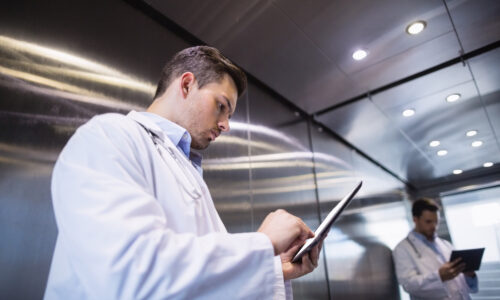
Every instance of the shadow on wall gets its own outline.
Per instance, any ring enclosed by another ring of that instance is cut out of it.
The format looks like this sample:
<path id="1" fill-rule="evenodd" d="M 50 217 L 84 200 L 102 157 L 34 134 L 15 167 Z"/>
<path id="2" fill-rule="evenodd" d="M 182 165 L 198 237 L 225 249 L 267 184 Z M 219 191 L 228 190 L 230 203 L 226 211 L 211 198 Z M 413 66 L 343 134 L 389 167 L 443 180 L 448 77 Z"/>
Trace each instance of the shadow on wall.
<path id="1" fill-rule="evenodd" d="M 392 299 L 400 299 L 399 289 L 395 273 L 391 249 L 375 237 L 368 234 L 367 226 L 369 226 L 369 222 L 359 213 L 343 215 L 329 236 L 330 242 L 326 244 L 326 249 L 330 249 L 327 262 L 330 276 L 330 290 L 334 299 L 358 299 L 356 300 L 368 299 L 372 300 L 377 299 L 385 300 Z"/>

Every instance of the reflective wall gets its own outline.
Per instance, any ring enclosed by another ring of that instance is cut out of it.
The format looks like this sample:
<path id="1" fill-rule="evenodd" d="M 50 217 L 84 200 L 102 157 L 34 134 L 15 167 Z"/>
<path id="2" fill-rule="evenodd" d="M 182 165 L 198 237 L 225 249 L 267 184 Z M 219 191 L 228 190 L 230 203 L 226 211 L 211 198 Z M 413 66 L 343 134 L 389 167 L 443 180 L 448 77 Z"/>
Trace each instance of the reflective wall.
<path id="1" fill-rule="evenodd" d="M 165 61 L 175 52 L 192 44 L 192 39 L 170 23 L 161 21 L 142 9 L 123 1 L 58 1 L 43 2 L 37 1 L 12 1 L 0 5 L 0 264 L 0 299 L 39 299 L 43 294 L 57 233 L 50 198 L 50 178 L 53 165 L 62 147 L 77 127 L 94 115 L 111 111 L 123 113 L 133 109 L 142 110 L 149 104 L 157 78 Z M 204 174 L 222 218 L 230 232 L 254 231 L 269 212 L 283 208 L 303 218 L 310 227 L 315 229 L 328 212 L 354 185 L 357 180 L 364 179 L 364 185 L 359 195 L 329 234 L 324 246 L 319 266 L 313 273 L 292 282 L 296 299 L 399 299 L 389 250 L 408 232 L 404 185 L 392 177 L 290 107 L 284 100 L 256 81 L 250 80 L 248 92 L 239 100 L 237 111 L 231 123 L 232 130 L 204 152 Z"/>

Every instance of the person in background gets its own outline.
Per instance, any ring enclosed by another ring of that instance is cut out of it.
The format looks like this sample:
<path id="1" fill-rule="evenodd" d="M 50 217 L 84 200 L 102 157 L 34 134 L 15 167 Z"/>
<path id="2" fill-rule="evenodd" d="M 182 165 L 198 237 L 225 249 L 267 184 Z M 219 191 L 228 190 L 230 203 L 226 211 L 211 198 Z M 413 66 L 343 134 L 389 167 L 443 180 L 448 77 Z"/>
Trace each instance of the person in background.
<path id="1" fill-rule="evenodd" d="M 317 265 L 321 244 L 315 247 L 297 263 L 292 264 L 291 259 L 306 239 L 314 235 L 301 219 L 282 210 L 269 213 L 256 233 L 228 234 L 220 218 L 202 176 L 201 157 L 192 151 L 206 148 L 223 132 L 229 131 L 229 120 L 235 111 L 238 97 L 247 89 L 245 73 L 222 55 L 217 49 L 206 46 L 196 46 L 179 51 L 164 67 L 153 102 L 145 112 L 133 111 L 126 115 L 113 113 L 96 116 L 78 129 L 65 146 L 56 163 L 52 179 L 52 199 L 58 230 L 58 234 L 44 299 L 277 299 L 292 298 L 290 280 L 311 272 Z"/>
<path id="2" fill-rule="evenodd" d="M 413 203 L 412 212 L 415 228 L 396 247 L 393 252 L 397 280 L 410 295 L 411 299 L 471 299 L 469 293 L 474 293 L 478 291 L 478 280 L 475 272 L 463 272 L 465 265 L 459 259 L 449 262 L 450 255 L 453 247 L 449 242 L 438 237 L 436 233 L 439 222 L 439 207 L 434 200 L 427 198 L 421 198 Z"/>

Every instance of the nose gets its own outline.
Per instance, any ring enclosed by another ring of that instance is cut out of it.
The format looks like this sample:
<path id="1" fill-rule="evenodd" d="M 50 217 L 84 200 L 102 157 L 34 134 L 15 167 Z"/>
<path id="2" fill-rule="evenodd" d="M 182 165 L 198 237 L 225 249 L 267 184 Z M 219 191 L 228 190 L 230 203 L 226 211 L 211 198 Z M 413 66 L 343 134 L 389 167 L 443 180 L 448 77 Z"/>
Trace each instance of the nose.
<path id="1" fill-rule="evenodd" d="M 230 129 L 229 123 L 229 119 L 228 118 L 224 118 L 223 120 L 218 123 L 218 125 L 219 129 L 223 132 L 228 132 Z"/>

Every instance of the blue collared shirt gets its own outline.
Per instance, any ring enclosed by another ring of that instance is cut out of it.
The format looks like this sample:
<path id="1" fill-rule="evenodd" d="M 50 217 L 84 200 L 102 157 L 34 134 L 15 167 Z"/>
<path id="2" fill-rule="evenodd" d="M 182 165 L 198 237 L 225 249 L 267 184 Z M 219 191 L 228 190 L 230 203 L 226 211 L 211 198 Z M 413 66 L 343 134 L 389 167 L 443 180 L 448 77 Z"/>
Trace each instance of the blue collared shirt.
<path id="1" fill-rule="evenodd" d="M 435 232 L 433 241 L 429 241 L 424 235 L 418 232 L 412 230 L 412 234 L 430 248 L 442 259 L 443 263 L 448 261 L 446 260 L 444 256 L 439 249 L 437 245 L 434 240 L 438 236 Z M 474 277 L 464 276 L 467 284 L 472 291 L 477 291 L 478 287 L 478 281 L 477 276 Z"/>
<path id="2" fill-rule="evenodd" d="M 182 127 L 175 123 L 156 114 L 147 112 L 138 112 L 149 119 L 161 128 L 164 133 L 181 152 L 192 162 L 194 166 L 201 175 L 202 173 L 202 169 L 201 164 L 202 160 L 202 156 L 199 154 L 191 151 L 191 147 L 190 147 L 192 139 L 188 131 Z"/>

